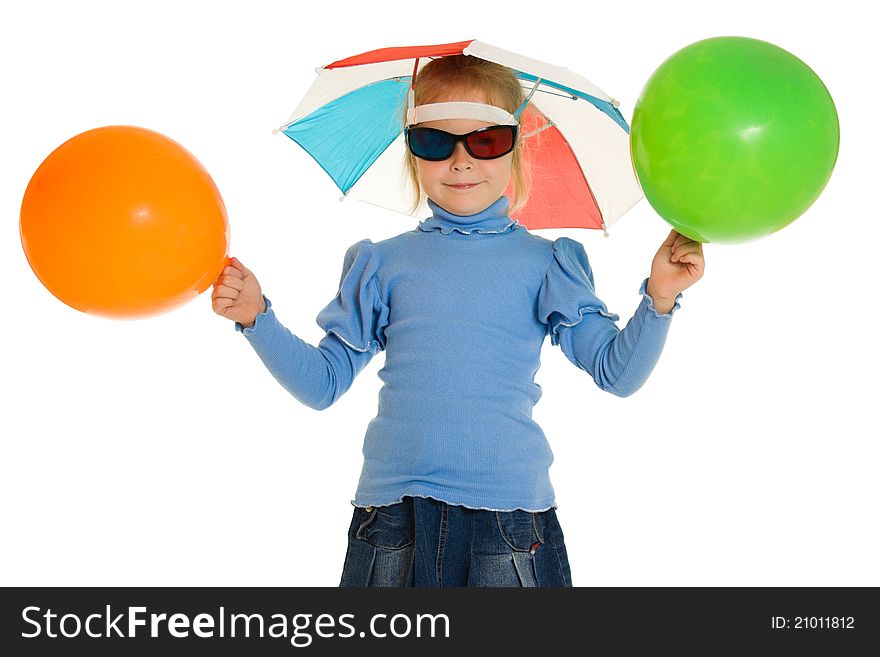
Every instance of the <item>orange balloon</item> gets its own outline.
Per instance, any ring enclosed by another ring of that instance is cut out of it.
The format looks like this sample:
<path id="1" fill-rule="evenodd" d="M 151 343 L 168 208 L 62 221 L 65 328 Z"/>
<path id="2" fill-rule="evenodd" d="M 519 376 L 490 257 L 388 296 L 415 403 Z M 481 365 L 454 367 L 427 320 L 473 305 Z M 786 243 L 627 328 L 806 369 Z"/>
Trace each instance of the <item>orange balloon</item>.
<path id="1" fill-rule="evenodd" d="M 20 233 L 27 260 L 39 280 L 53 295 L 76 310 L 113 318 L 136 318 L 162 313 L 184 304 L 211 286 L 227 262 L 229 235 L 227 214 L 221 196 L 209 174 L 193 155 L 176 142 L 156 132 L 132 126 L 109 126 L 86 131 L 63 143 L 44 160 L 29 182 L 21 206 Z"/>

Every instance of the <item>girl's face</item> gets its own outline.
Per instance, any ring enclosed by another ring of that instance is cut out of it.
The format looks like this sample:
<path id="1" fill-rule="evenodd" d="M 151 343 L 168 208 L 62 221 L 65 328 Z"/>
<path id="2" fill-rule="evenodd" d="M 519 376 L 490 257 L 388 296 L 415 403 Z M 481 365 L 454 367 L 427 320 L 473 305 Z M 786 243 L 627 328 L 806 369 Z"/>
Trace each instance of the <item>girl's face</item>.
<path id="1" fill-rule="evenodd" d="M 472 215 L 486 209 L 502 196 L 511 179 L 513 152 L 494 160 L 482 160 L 471 157 L 460 141 L 449 159 L 437 162 L 415 158 L 420 181 L 428 197 L 447 211 L 460 216 Z M 494 124 L 470 119 L 446 119 L 421 123 L 420 126 L 431 127 L 455 134 L 463 134 Z M 474 102 L 491 104 L 482 92 L 473 91 L 468 93 L 460 93 L 432 100 L 431 102 Z"/>

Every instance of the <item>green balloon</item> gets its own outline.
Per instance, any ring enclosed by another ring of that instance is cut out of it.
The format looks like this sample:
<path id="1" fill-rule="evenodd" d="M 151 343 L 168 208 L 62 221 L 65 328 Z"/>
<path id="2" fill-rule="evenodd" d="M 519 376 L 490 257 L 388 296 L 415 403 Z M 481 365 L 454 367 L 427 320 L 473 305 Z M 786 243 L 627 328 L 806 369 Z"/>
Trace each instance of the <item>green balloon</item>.
<path id="1" fill-rule="evenodd" d="M 804 213 L 821 193 L 830 178 L 839 150 L 839 122 L 834 102 L 820 78 L 800 59 L 771 43 L 743 37 L 718 37 L 691 44 L 665 60 L 644 86 L 634 110 L 630 138 L 631 153 L 635 171 L 650 205 L 681 234 L 702 242 L 741 242 L 762 237 L 782 228 Z"/>

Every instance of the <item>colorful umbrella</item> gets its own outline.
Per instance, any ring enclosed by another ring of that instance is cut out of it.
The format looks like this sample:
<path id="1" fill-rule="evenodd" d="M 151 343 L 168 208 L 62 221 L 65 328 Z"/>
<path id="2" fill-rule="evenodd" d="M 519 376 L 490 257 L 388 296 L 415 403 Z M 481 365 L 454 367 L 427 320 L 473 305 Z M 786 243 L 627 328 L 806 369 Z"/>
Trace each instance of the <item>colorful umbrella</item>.
<path id="1" fill-rule="evenodd" d="M 618 109 L 619 103 L 592 83 L 565 68 L 530 59 L 472 39 L 460 43 L 379 49 L 340 60 L 317 69 L 318 76 L 287 122 L 278 129 L 306 150 L 326 171 L 346 197 L 350 197 L 408 214 L 414 192 L 406 172 L 402 117 L 413 75 L 432 58 L 464 54 L 508 66 L 521 81 L 527 94 L 531 94 L 530 107 L 521 117 L 521 133 L 526 136 L 525 155 L 531 166 L 532 185 L 528 204 L 510 215 L 529 229 L 574 227 L 606 229 L 644 196 L 633 169 L 629 147 L 629 127 Z M 417 212 L 430 214 L 424 202 Z"/>

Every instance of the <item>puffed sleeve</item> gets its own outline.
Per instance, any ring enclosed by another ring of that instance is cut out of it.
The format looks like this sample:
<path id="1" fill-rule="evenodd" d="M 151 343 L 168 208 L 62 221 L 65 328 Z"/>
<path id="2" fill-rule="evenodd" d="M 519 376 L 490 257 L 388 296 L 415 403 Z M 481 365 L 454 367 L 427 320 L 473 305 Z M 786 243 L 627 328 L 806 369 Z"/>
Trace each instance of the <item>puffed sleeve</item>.
<path id="1" fill-rule="evenodd" d="M 328 332 L 316 347 L 304 341 L 287 329 L 278 319 L 268 298 L 264 296 L 266 310 L 258 315 L 251 326 L 245 327 L 236 322 L 235 328 L 244 335 L 277 381 L 297 399 L 313 409 L 322 410 L 336 402 L 350 387 L 355 377 L 361 372 L 377 351 L 385 347 L 384 329 L 388 321 L 388 308 L 379 297 L 376 275 L 379 266 L 375 247 L 368 239 L 351 246 L 346 253 L 338 295 L 318 314 L 317 323 Z"/>
<path id="2" fill-rule="evenodd" d="M 596 313 L 614 322 L 619 321 L 619 316 L 609 312 L 606 306 L 595 294 L 593 276 L 583 245 L 569 238 L 562 237 L 553 242 L 553 258 L 544 276 L 538 299 L 539 320 L 546 325 L 553 345 L 559 345 L 560 328 L 574 326 L 582 322 L 585 315 Z"/>
<path id="3" fill-rule="evenodd" d="M 388 324 L 389 309 L 381 297 L 377 278 L 380 262 L 376 247 L 368 238 L 351 246 L 345 254 L 338 292 L 334 299 L 320 311 L 316 319 L 317 324 L 328 333 L 334 335 L 347 346 L 356 351 L 373 353 L 386 348 L 384 329 Z"/>
<path id="4" fill-rule="evenodd" d="M 608 312 L 604 304 L 595 296 L 592 273 L 582 244 L 567 238 L 559 238 L 553 245 L 553 259 L 545 275 L 538 304 L 541 321 L 546 324 L 553 345 L 558 344 L 568 360 L 592 376 L 597 386 L 620 397 L 630 396 L 643 385 L 658 361 L 664 345 L 674 311 L 678 309 L 679 293 L 673 310 L 664 314 L 658 313 L 646 291 L 647 278 L 641 285 L 642 300 L 633 316 L 622 330 L 617 326 L 618 316 Z"/>

